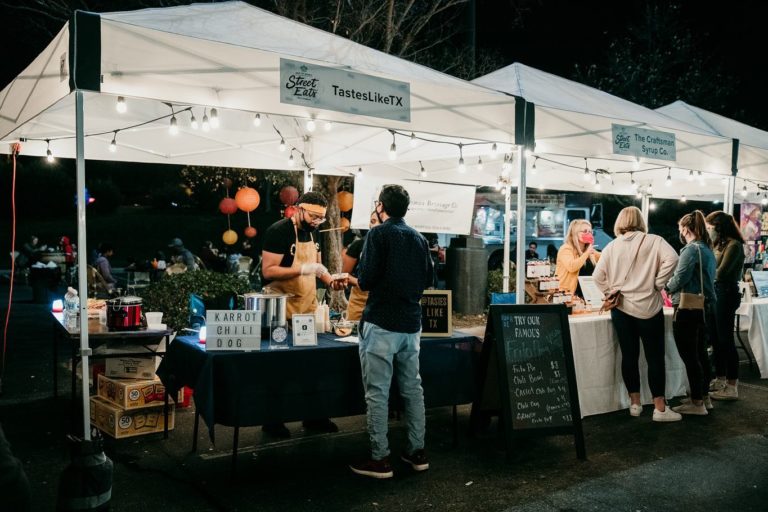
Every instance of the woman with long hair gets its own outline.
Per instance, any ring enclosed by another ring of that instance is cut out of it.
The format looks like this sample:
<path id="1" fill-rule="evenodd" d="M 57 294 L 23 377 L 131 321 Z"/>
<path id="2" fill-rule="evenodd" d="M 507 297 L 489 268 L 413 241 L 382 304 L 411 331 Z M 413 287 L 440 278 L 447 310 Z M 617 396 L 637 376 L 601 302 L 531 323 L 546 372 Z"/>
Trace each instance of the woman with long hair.
<path id="1" fill-rule="evenodd" d="M 739 361 L 734 338 L 734 329 L 735 315 L 741 300 L 738 283 L 741 278 L 744 264 L 744 239 L 734 218 L 723 211 L 717 211 L 709 214 L 706 218 L 708 233 L 713 241 L 716 260 L 715 291 L 717 302 L 715 310 L 716 329 L 710 330 L 715 362 L 715 370 L 716 378 L 710 383 L 711 398 L 718 400 L 738 400 L 738 373 Z"/>
<path id="2" fill-rule="evenodd" d="M 576 293 L 580 294 L 580 287 L 578 281 L 578 276 L 591 276 L 597 263 L 601 257 L 594 247 L 594 238 L 591 223 L 583 218 L 571 221 L 563 244 L 557 253 L 556 268 L 556 274 L 560 282 L 560 289 L 571 294 Z"/>
<path id="3" fill-rule="evenodd" d="M 615 239 L 605 248 L 593 274 L 596 285 L 607 296 L 615 291 L 621 291 L 622 299 L 618 307 L 611 309 L 611 318 L 618 338 L 622 356 L 621 366 L 623 379 L 629 395 L 630 403 L 629 412 L 634 418 L 642 414 L 639 368 L 640 345 L 642 341 L 648 372 L 648 380 L 654 403 L 653 421 L 660 422 L 678 421 L 683 417 L 666 406 L 665 393 L 666 382 L 663 301 L 660 292 L 676 268 L 678 257 L 673 248 L 661 237 L 647 233 L 646 225 L 640 210 L 635 207 L 626 207 L 619 214 L 614 226 Z"/>
<path id="4" fill-rule="evenodd" d="M 676 271 L 666 286 L 667 292 L 671 297 L 675 311 L 673 325 L 673 333 L 678 351 L 685 365 L 690 389 L 690 399 L 672 409 L 680 414 L 708 415 L 707 405 L 712 406 L 708 399 L 709 363 L 704 339 L 707 326 L 707 319 L 713 318 L 715 303 L 714 281 L 715 269 L 715 257 L 711 248 L 711 243 L 706 227 L 705 217 L 701 211 L 697 210 L 684 216 L 677 222 L 681 241 L 686 244 L 682 249 Z M 704 303 L 702 309 L 686 304 L 682 297 L 682 293 L 703 295 Z"/>

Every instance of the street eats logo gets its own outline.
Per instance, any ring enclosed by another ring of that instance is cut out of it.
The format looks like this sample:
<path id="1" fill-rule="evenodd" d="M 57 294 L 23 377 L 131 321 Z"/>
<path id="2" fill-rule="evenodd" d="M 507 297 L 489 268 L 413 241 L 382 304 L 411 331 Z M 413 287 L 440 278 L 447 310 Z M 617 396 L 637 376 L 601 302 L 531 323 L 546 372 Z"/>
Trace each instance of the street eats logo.
<path id="1" fill-rule="evenodd" d="M 313 107 L 347 113 L 404 121 L 410 121 L 410 84 L 342 69 L 315 65 L 281 58 L 280 65 L 281 91 L 281 102 L 298 105 L 309 105 Z"/>

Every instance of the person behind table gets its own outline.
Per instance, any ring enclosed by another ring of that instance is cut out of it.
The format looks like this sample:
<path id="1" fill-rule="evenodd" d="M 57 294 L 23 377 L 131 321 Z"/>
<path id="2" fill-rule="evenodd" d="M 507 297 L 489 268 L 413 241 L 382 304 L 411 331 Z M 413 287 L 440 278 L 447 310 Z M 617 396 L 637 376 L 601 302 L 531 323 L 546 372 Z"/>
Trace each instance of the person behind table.
<path id="1" fill-rule="evenodd" d="M 703 213 L 697 210 L 684 216 L 679 220 L 678 225 L 681 243 L 687 244 L 681 250 L 678 264 L 675 272 L 665 288 L 671 299 L 674 308 L 673 333 L 677 349 L 685 365 L 690 389 L 690 398 L 672 410 L 682 414 L 708 415 L 707 406 L 712 407 L 708 397 L 709 373 L 709 361 L 705 341 L 706 328 L 714 326 L 715 293 L 714 288 L 715 260 Z M 693 294 L 704 294 L 705 309 L 680 309 L 682 292 Z"/>
<path id="2" fill-rule="evenodd" d="M 715 294 L 717 299 L 715 312 L 716 322 L 716 329 L 709 329 L 714 353 L 716 377 L 710 385 L 711 397 L 718 400 L 738 400 L 738 377 L 739 361 L 734 338 L 734 326 L 736 311 L 740 304 L 741 298 L 738 282 L 741 278 L 745 258 L 744 249 L 744 239 L 734 218 L 723 211 L 717 211 L 709 214 L 706 218 L 708 232 L 713 241 L 717 266 L 715 278 Z"/>
<path id="3" fill-rule="evenodd" d="M 323 195 L 317 192 L 307 192 L 298 199 L 296 211 L 291 217 L 279 221 L 270 226 L 265 233 L 262 251 L 262 275 L 267 285 L 264 291 L 289 294 L 287 301 L 286 314 L 289 321 L 296 314 L 314 314 L 318 306 L 316 294 L 316 277 L 327 286 L 334 289 L 342 289 L 347 283 L 343 280 L 333 280 L 327 269 L 321 262 L 321 256 L 317 239 L 317 228 L 326 221 L 327 201 Z M 305 420 L 303 425 L 308 429 L 330 432 L 338 431 L 337 425 L 325 418 Z M 279 437 L 289 437 L 291 432 L 281 423 L 265 424 L 262 429 L 269 434 Z"/>
<path id="4" fill-rule="evenodd" d="M 433 267 L 427 240 L 403 221 L 410 202 L 409 193 L 401 185 L 384 185 L 375 207 L 384 222 L 368 233 L 359 262 L 358 284 L 361 290 L 370 292 L 360 325 L 359 352 L 367 409 L 367 423 L 371 446 L 371 459 L 349 466 L 357 474 L 377 478 L 390 478 L 394 475 L 389 460 L 389 446 L 387 437 L 389 391 L 396 360 L 398 385 L 404 403 L 407 429 L 407 446 L 400 458 L 417 471 L 427 470 L 429 465 L 424 447 L 425 427 L 424 399 L 419 368 L 421 321 L 421 299 L 424 290 L 432 283 Z"/>
<path id="5" fill-rule="evenodd" d="M 557 254 L 556 265 L 556 275 L 559 279 L 560 289 L 568 293 L 582 295 L 578 280 L 578 276 L 591 276 L 601 255 L 593 248 L 594 238 L 591 223 L 584 219 L 576 219 L 571 222 L 565 239 Z"/>
<path id="6" fill-rule="evenodd" d="M 194 256 L 184 245 L 180 238 L 174 238 L 169 244 L 168 246 L 171 251 L 173 263 L 182 263 L 186 266 L 186 270 L 191 271 L 197 270 L 198 267 Z"/>
<path id="7" fill-rule="evenodd" d="M 368 298 L 368 292 L 364 292 L 359 288 L 357 276 L 358 274 L 358 263 L 365 240 L 365 236 L 361 238 L 357 238 L 348 246 L 346 251 L 342 256 L 342 271 L 349 274 L 348 282 L 351 287 L 347 310 L 347 319 L 351 321 L 359 321 Z M 379 214 L 375 210 L 370 214 L 369 225 L 371 229 L 380 224 Z"/>
<path id="8" fill-rule="evenodd" d="M 117 281 L 113 274 L 110 259 L 114 254 L 114 249 L 112 245 L 107 243 L 104 243 L 100 245 L 99 255 L 94 262 L 94 266 L 105 282 L 109 291 L 114 291 L 116 287 Z"/>
<path id="9" fill-rule="evenodd" d="M 556 264 L 558 250 L 554 244 L 551 243 L 547 245 L 546 252 L 547 260 L 552 264 Z"/>
<path id="10" fill-rule="evenodd" d="M 639 363 L 640 346 L 642 342 L 648 369 L 648 380 L 655 407 L 652 420 L 658 422 L 678 421 L 683 417 L 666 406 L 665 391 L 666 383 L 664 321 L 661 291 L 675 270 L 678 260 L 675 250 L 661 237 L 647 233 L 647 229 L 640 210 L 635 207 L 626 207 L 619 213 L 614 226 L 615 238 L 603 251 L 593 273 L 594 281 L 602 293 L 607 296 L 614 291 L 621 291 L 622 298 L 619 306 L 610 310 L 612 323 L 617 334 L 622 356 L 621 365 L 623 379 L 630 398 L 630 415 L 636 417 L 641 415 Z"/>
<path id="11" fill-rule="evenodd" d="M 38 237 L 31 234 L 27 241 L 22 246 L 17 257 L 16 264 L 21 268 L 30 267 L 39 261 L 41 256 L 42 250 L 40 246 Z"/>
<path id="12" fill-rule="evenodd" d="M 207 269 L 219 272 L 226 272 L 226 259 L 220 255 L 218 249 L 214 246 L 212 241 L 206 240 L 201 247 L 200 256 L 201 260 Z"/>
<path id="13" fill-rule="evenodd" d="M 539 256 L 537 250 L 538 245 L 536 241 L 529 243 L 528 249 L 526 250 L 525 255 L 525 260 L 538 260 Z"/>

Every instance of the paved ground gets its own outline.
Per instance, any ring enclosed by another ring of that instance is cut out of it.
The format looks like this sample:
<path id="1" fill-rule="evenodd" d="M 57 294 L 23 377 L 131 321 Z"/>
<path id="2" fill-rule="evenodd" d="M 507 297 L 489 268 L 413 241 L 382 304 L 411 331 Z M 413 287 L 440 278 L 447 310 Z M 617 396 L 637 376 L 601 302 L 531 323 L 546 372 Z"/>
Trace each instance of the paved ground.
<path id="1" fill-rule="evenodd" d="M 201 428 L 198 454 L 190 454 L 193 416 L 190 408 L 177 413 L 177 427 L 166 442 L 161 435 L 107 442 L 107 452 L 115 463 L 112 507 L 114 511 L 357 511 L 630 511 L 766 511 L 768 504 L 768 385 L 743 365 L 745 376 L 737 403 L 718 403 L 711 416 L 688 418 L 677 424 L 653 424 L 647 407 L 644 416 L 633 420 L 625 411 L 584 419 L 588 461 L 577 461 L 570 437 L 539 438 L 521 444 L 514 458 L 508 461 L 495 433 L 495 425 L 481 438 L 460 437 L 457 449 L 452 444 L 450 409 L 428 411 L 428 447 L 432 468 L 424 474 L 415 474 L 402 464 L 395 465 L 396 475 L 392 481 L 373 481 L 350 474 L 345 464 L 364 455 L 367 445 L 363 417 L 339 419 L 340 434 L 307 436 L 298 424 L 292 424 L 293 440 L 277 442 L 264 438 L 259 428 L 242 429 L 237 476 L 229 476 L 231 429 L 218 427 L 216 447 L 209 442 L 205 428 Z M 0 405 L 0 420 L 17 456 L 23 461 L 34 490 L 34 511 L 53 510 L 59 476 L 69 460 L 64 439 L 72 418 L 70 398 L 51 398 L 51 331 L 45 307 L 29 304 L 30 290 L 20 288 L 11 318 L 7 365 Z M 405 443 L 402 423 L 392 422 L 392 445 L 397 450 Z M 460 408 L 460 426 L 465 432 L 470 408 Z M 68 389 L 68 371 L 60 372 L 61 388 Z M 4 309 L 8 290 L 0 285 L 0 303 Z"/>

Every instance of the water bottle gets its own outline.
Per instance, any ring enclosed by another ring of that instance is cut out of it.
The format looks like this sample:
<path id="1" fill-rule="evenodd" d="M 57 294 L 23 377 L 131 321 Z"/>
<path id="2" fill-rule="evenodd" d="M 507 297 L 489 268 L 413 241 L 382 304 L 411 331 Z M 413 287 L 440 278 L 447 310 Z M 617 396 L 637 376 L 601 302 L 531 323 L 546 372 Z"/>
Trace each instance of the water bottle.
<path id="1" fill-rule="evenodd" d="M 64 297 L 64 309 L 65 317 L 68 322 L 75 323 L 79 313 L 79 308 L 80 304 L 77 290 L 69 286 Z"/>

